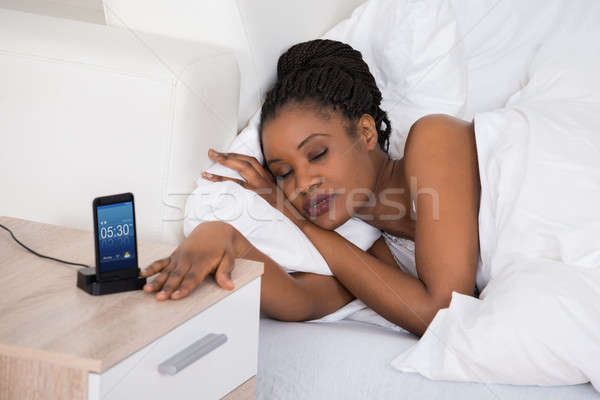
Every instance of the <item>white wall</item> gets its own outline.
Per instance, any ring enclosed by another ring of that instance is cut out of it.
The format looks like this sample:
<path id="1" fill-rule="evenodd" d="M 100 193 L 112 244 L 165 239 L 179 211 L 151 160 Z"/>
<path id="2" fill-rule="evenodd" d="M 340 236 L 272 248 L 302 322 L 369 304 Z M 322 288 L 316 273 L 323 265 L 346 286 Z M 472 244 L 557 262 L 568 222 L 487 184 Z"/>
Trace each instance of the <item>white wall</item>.
<path id="1" fill-rule="evenodd" d="M 234 50 L 240 67 L 241 81 L 238 123 L 238 131 L 246 126 L 249 119 L 259 107 L 261 98 L 274 79 L 277 60 L 282 52 L 294 43 L 317 38 L 343 19 L 349 17 L 353 10 L 366 0 L 104 0 L 107 24 L 184 39 L 211 43 Z"/>
<path id="2" fill-rule="evenodd" d="M 100 24 L 104 24 L 105 20 L 103 11 L 102 0 L 0 0 L 0 8 L 4 8 L 44 15 L 55 17 L 66 18 Z"/>

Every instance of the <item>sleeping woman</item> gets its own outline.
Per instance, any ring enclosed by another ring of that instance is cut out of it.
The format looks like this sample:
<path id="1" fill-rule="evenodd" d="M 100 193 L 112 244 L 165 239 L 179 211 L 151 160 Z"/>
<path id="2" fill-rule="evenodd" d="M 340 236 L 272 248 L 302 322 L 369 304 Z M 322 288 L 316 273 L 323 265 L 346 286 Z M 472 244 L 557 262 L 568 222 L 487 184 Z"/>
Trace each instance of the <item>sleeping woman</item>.
<path id="1" fill-rule="evenodd" d="M 307 321 L 332 313 L 356 298 L 389 321 L 419 336 L 423 334 L 439 309 L 448 307 L 453 291 L 468 295 L 474 295 L 479 256 L 478 220 L 480 185 L 473 123 L 443 115 L 428 115 L 415 122 L 409 131 L 402 159 L 391 159 L 388 153 L 391 125 L 385 111 L 380 108 L 382 95 L 360 52 L 341 42 L 329 40 L 315 40 L 293 45 L 278 61 L 276 82 L 266 95 L 261 112 L 259 135 L 265 162 L 261 165 L 255 158 L 240 154 L 209 151 L 211 159 L 240 173 L 244 180 L 205 174 L 204 178 L 215 182 L 229 180 L 255 191 L 297 225 L 323 256 L 334 276 L 300 272 L 288 274 L 268 256 L 259 251 L 231 225 L 218 221 L 200 223 L 169 257 L 155 261 L 142 272 L 145 277 L 159 275 L 143 288 L 148 292 L 156 292 L 157 300 L 180 299 L 186 296 L 211 273 L 222 288 L 233 289 L 230 275 L 237 257 L 261 261 L 265 266 L 261 290 L 261 310 L 272 318 L 287 321 Z M 354 216 L 381 230 L 383 234 L 365 253 L 333 230 Z M 415 275 L 400 267 L 385 238 L 414 242 Z"/>

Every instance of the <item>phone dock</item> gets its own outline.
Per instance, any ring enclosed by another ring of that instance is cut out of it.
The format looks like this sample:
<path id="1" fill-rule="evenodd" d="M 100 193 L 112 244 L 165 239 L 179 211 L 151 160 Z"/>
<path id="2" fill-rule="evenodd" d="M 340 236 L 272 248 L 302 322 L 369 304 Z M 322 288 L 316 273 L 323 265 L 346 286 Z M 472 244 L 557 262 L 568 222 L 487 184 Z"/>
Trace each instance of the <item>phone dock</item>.
<path id="1" fill-rule="evenodd" d="M 134 290 L 140 290 L 146 283 L 146 278 L 141 276 L 107 281 L 96 281 L 96 268 L 82 268 L 78 270 L 77 279 L 77 286 L 91 295 L 102 295 L 115 293 Z"/>

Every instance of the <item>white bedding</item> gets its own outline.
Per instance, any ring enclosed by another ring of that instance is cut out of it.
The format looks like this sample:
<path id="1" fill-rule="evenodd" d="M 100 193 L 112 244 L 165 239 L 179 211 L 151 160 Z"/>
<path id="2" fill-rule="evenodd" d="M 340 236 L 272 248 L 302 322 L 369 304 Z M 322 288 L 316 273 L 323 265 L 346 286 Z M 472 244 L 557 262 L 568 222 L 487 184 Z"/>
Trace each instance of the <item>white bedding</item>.
<path id="1" fill-rule="evenodd" d="M 590 384 L 552 387 L 524 386 L 462 382 L 432 381 L 418 374 L 400 372 L 391 367 L 390 362 L 397 353 L 412 346 L 418 339 L 407 333 L 400 333 L 368 324 L 346 320 L 326 323 L 289 323 L 261 317 L 256 396 L 257 400 L 397 400 L 405 399 L 426 400 L 598 400 L 599 395 Z"/>
<path id="2" fill-rule="evenodd" d="M 511 97 L 505 108 L 475 115 L 475 128 L 482 193 L 479 220 L 480 247 L 483 264 L 478 284 L 484 288 L 478 299 L 454 292 L 449 307 L 438 312 L 418 344 L 399 355 L 391 364 L 402 371 L 417 372 L 433 379 L 543 385 L 568 385 L 590 381 L 600 392 L 600 66 L 600 29 L 564 35 L 548 40 L 538 53 L 530 69 L 527 85 Z"/>

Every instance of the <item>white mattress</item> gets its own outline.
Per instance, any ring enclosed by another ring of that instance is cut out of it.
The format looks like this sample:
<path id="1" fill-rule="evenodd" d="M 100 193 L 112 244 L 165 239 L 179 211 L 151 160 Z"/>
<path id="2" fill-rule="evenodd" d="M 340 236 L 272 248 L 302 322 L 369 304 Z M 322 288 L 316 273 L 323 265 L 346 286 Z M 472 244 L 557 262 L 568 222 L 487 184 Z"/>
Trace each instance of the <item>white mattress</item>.
<path id="1" fill-rule="evenodd" d="M 365 323 L 345 320 L 334 322 L 307 323 L 283 322 L 262 317 L 260 321 L 260 334 L 257 382 L 257 400 L 316 399 L 378 399 L 417 399 L 506 400 L 511 399 L 544 400 L 567 399 L 571 400 L 590 399 L 598 400 L 600 396 L 590 384 L 548 387 L 470 383 L 429 380 L 418 374 L 398 372 L 389 365 L 393 358 L 418 339 L 412 335 Z"/>

